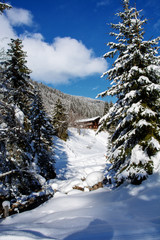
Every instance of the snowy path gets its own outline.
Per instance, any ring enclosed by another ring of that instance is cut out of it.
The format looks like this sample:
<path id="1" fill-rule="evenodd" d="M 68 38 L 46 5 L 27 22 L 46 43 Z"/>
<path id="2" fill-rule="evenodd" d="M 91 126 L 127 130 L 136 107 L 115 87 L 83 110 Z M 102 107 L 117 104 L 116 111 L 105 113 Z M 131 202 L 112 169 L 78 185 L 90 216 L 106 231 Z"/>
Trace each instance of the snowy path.
<path id="1" fill-rule="evenodd" d="M 70 140 L 65 143 L 57 139 L 56 144 L 56 152 L 57 162 L 57 166 L 63 167 L 63 171 L 58 171 L 59 180 L 54 181 L 60 192 L 54 195 L 56 196 L 34 210 L 12 216 L 0 222 L 0 240 L 31 240 L 36 239 L 45 240 L 49 239 L 68 240 L 160 240 L 160 175 L 157 173 L 152 176 L 140 186 L 126 185 L 112 191 L 106 188 L 100 189 L 90 192 L 80 192 L 74 195 L 66 194 L 62 191 L 66 189 L 66 185 L 77 179 L 77 180 L 88 174 L 89 169 L 104 170 L 105 165 L 104 150 L 106 149 L 107 139 L 105 134 L 94 137 L 93 132 L 88 132 L 84 135 L 78 135 L 75 130 L 71 130 L 70 135 Z M 62 179 L 62 173 L 64 173 L 64 177 Z"/>
<path id="2" fill-rule="evenodd" d="M 89 130 L 84 129 L 78 130 L 72 127 L 69 131 L 69 139 L 65 142 L 57 138 L 55 140 L 55 150 L 56 166 L 57 178 L 54 182 L 54 186 L 52 185 L 54 190 L 55 189 L 59 191 L 54 195 L 58 195 L 60 191 L 60 193 L 66 193 L 70 194 L 77 193 L 79 190 L 73 190 L 73 187 L 77 186 L 85 189 L 85 191 L 89 191 L 87 184 L 84 180 L 90 173 L 97 172 L 104 173 L 106 166 L 106 159 L 105 154 L 107 149 L 108 141 L 108 133 L 102 131 L 100 134 L 96 135 L 95 131 L 88 129 Z"/>
<path id="3" fill-rule="evenodd" d="M 56 162 L 57 176 L 59 180 L 66 179 L 72 179 L 73 177 L 80 178 L 85 178 L 88 173 L 95 171 L 104 171 L 106 162 L 105 153 L 106 153 L 108 138 L 108 133 L 101 133 L 95 136 L 95 131 L 82 129 L 79 134 L 76 129 L 72 128 L 69 132 L 69 139 L 66 143 L 57 138 L 55 142 L 56 149 L 55 152 Z"/>

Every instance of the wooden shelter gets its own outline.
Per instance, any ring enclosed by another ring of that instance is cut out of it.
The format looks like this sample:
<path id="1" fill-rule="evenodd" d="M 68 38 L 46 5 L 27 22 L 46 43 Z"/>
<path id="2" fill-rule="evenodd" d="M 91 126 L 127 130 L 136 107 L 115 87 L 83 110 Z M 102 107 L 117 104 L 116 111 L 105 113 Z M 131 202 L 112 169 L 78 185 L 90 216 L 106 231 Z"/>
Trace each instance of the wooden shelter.
<path id="1" fill-rule="evenodd" d="M 86 119 L 81 119 L 76 121 L 75 123 L 77 127 L 84 128 L 97 129 L 99 125 L 100 116 L 95 117 Z"/>

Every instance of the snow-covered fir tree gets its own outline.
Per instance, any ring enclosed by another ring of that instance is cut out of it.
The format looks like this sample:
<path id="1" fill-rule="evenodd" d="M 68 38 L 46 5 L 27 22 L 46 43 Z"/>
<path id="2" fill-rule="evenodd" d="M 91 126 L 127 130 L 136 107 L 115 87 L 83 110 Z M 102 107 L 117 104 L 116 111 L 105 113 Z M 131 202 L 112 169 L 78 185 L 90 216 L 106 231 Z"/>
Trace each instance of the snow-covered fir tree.
<path id="1" fill-rule="evenodd" d="M 30 78 L 29 74 L 31 72 L 26 65 L 26 54 L 23 50 L 22 40 L 18 39 L 11 39 L 11 43 L 9 44 L 10 48 L 7 52 L 8 56 L 8 60 L 5 63 L 5 68 L 3 76 L 4 102 L 10 105 L 14 110 L 13 118 L 15 123 L 13 128 L 11 132 L 15 131 L 15 134 L 17 141 L 13 141 L 13 146 L 10 147 L 17 153 L 17 152 L 21 152 L 21 155 L 14 154 L 17 159 L 21 159 L 21 162 L 25 162 L 25 158 L 29 168 L 29 160 L 27 156 L 29 156 L 30 148 L 29 137 L 30 123 L 28 119 L 29 114 L 30 110 L 29 107 L 32 100 L 33 92 L 33 87 L 30 82 Z M 16 145 L 16 142 L 20 143 L 16 146 L 21 150 L 15 151 Z M 26 155 L 26 157 L 23 156 Z"/>
<path id="2" fill-rule="evenodd" d="M 47 179 L 51 179 L 55 178 L 54 160 L 53 155 L 54 157 L 53 150 L 53 138 L 54 132 L 53 127 L 50 121 L 49 116 L 48 118 L 44 109 L 41 96 L 39 90 L 35 89 L 33 102 L 31 105 L 31 112 L 30 116 L 31 124 L 31 136 L 33 156 L 33 167 L 36 168 L 35 171 Z"/>
<path id="3" fill-rule="evenodd" d="M 55 131 L 55 135 L 64 140 L 66 140 L 68 136 L 67 130 L 68 128 L 68 124 L 66 110 L 62 103 L 60 99 L 58 99 L 55 105 L 53 112 L 52 119 L 52 123 Z"/>
<path id="4" fill-rule="evenodd" d="M 34 175 L 31 169 L 31 159 L 30 132 L 29 133 L 30 126 L 28 116 L 24 114 L 29 113 L 28 105 L 29 97 L 31 93 L 30 84 L 26 81 L 29 81 L 29 69 L 25 65 L 24 57 L 23 52 L 21 48 L 14 48 L 16 42 L 20 47 L 21 41 L 12 40 L 13 46 L 11 46 L 12 51 L 8 50 L 9 54 L 9 60 L 5 63 L 5 68 L 1 75 L 1 79 L 0 90 L 1 94 L 0 109 L 0 129 L 1 137 L 0 141 L 1 155 L 1 159 L 2 159 L 0 167 L 0 178 L 2 185 L 1 194 L 8 199 L 14 199 L 22 194 L 30 194 L 32 191 L 41 189 L 41 185 Z"/>
<path id="5" fill-rule="evenodd" d="M 0 14 L 4 12 L 5 9 L 10 9 L 11 7 L 11 5 L 4 3 L 0 2 Z"/>
<path id="6" fill-rule="evenodd" d="M 22 110 L 26 115 L 29 109 L 29 105 L 31 100 L 33 87 L 31 83 L 30 82 L 30 75 L 31 71 L 28 68 L 26 64 L 27 63 L 26 59 L 27 55 L 26 54 L 23 50 L 22 40 L 18 39 L 11 39 L 11 43 L 9 44 L 10 48 L 9 50 L 8 48 L 7 54 L 9 58 L 5 63 L 5 67 L 6 71 L 5 73 L 6 81 L 5 83 L 7 87 L 9 95 L 7 97 L 9 102 L 14 104 Z"/>
<path id="7" fill-rule="evenodd" d="M 104 55 L 105 58 L 111 57 L 115 57 L 114 66 L 102 75 L 107 77 L 112 83 L 110 89 L 98 95 L 101 96 L 111 95 L 117 97 L 117 101 L 107 114 L 101 119 L 102 127 L 108 128 L 114 126 L 115 128 L 111 138 L 111 151 L 109 154 L 109 158 L 111 165 L 110 174 L 113 174 L 118 184 L 128 180 L 135 184 L 141 183 L 148 175 L 153 173 L 154 165 L 154 160 L 160 152 L 160 75 L 160 59 L 158 52 L 159 37 L 153 40 L 145 41 L 143 27 L 147 20 L 141 18 L 140 13 L 135 7 L 131 7 L 128 0 L 123 0 L 123 11 L 118 13 L 117 15 L 122 20 L 117 24 L 111 24 L 111 26 L 115 31 L 110 33 L 111 36 L 115 37 L 116 41 L 107 43 L 111 50 Z"/>
<path id="8" fill-rule="evenodd" d="M 36 130 L 35 123 L 39 115 L 33 112 L 39 107 L 40 110 L 39 102 L 35 100 L 37 97 L 34 92 L 34 87 L 30 80 L 30 71 L 26 65 L 26 54 L 22 48 L 22 41 L 18 39 L 15 40 L 11 40 L 10 48 L 7 53 L 9 57 L 5 64 L 5 68 L 1 75 L 0 90 L 0 155 L 1 159 L 0 168 L 0 198 L 11 200 L 12 203 L 24 195 L 29 195 L 33 192 L 41 191 L 45 180 L 56 177 L 55 176 L 53 154 L 53 149 L 51 149 L 53 132 L 51 133 L 52 126 L 47 119 L 44 112 L 40 124 L 41 128 L 38 130 L 40 135 L 39 144 L 41 144 L 39 152 L 37 147 L 37 152 L 35 155 L 35 146 L 34 142 L 37 140 L 35 136 Z M 35 107 L 35 102 L 39 105 Z M 37 159 L 37 168 L 35 165 Z M 35 118 L 33 121 L 33 113 Z"/>

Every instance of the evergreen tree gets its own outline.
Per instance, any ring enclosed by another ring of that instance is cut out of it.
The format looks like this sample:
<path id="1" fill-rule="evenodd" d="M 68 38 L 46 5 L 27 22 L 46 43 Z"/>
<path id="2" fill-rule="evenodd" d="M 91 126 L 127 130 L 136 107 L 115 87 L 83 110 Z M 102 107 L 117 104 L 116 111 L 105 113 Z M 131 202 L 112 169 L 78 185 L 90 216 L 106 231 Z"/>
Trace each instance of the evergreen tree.
<path id="1" fill-rule="evenodd" d="M 1 137 L 0 142 L 1 154 L 0 175 L 2 183 L 3 188 L 6 194 L 9 199 L 13 199 L 22 194 L 28 194 L 36 190 L 40 190 L 41 185 L 34 175 L 31 168 L 31 164 L 32 156 L 31 158 L 30 133 L 30 126 L 28 118 L 29 110 L 28 105 L 29 107 L 30 96 L 33 95 L 31 86 L 29 82 L 29 69 L 25 65 L 25 53 L 23 56 L 23 51 L 20 45 L 21 41 L 17 40 L 12 40 L 11 49 L 12 51 L 8 50 L 9 58 L 5 65 L 5 70 L 2 72 L 1 77 L 0 91 L 1 93 L 0 112 L 1 128 L 0 126 Z"/>
<path id="2" fill-rule="evenodd" d="M 29 74 L 31 72 L 26 65 L 26 59 L 25 61 L 26 54 L 22 49 L 22 41 L 18 39 L 16 40 L 11 40 L 10 48 L 8 52 L 9 57 L 5 64 L 5 70 L 1 73 L 0 94 L 1 99 L 0 104 L 0 155 L 1 159 L 0 166 L 0 197 L 6 198 L 14 202 L 18 198 L 23 196 L 21 195 L 29 195 L 34 191 L 38 191 L 42 190 L 42 186 L 44 183 L 44 178 L 41 182 L 43 176 L 47 180 L 53 178 L 56 176 L 54 168 L 53 149 L 53 128 L 49 120 L 44 111 L 41 98 L 38 92 L 31 83 Z M 49 191 L 45 193 L 49 196 Z M 45 195 L 44 198 L 48 199 Z"/>
<path id="3" fill-rule="evenodd" d="M 61 101 L 59 100 L 61 99 L 58 99 L 55 105 L 53 113 L 52 122 L 54 128 L 55 134 L 55 135 L 64 140 L 66 140 L 68 136 L 67 130 L 68 128 L 67 116 L 65 107 L 63 106 Z"/>
<path id="4" fill-rule="evenodd" d="M 14 106 L 5 102 L 1 101 L 0 104 L 0 160 L 1 158 L 0 165 L 0 189 L 3 190 L 0 195 L 6 196 L 9 200 L 16 198 L 22 194 L 28 194 L 36 190 L 40 190 L 41 185 L 30 170 L 31 160 L 29 156 L 29 150 L 30 148 L 28 136 L 25 131 L 17 120 L 15 116 L 15 110 Z"/>
<path id="5" fill-rule="evenodd" d="M 0 2 L 0 13 L 3 13 L 5 9 L 10 9 L 12 7 L 8 4 Z"/>
<path id="6" fill-rule="evenodd" d="M 135 184 L 139 183 L 143 180 L 147 178 L 148 174 L 152 174 L 154 166 L 154 160 L 160 149 L 160 119 L 159 115 L 160 109 L 160 57 L 157 55 L 158 51 L 158 45 L 160 38 L 152 39 L 154 40 L 144 41 L 144 35 L 143 26 L 147 21 L 146 19 L 142 20 L 140 16 L 140 12 L 136 8 L 130 7 L 129 0 L 123 0 L 123 11 L 117 14 L 121 20 L 118 24 L 110 24 L 113 29 L 118 31 L 111 32 L 110 35 L 115 37 L 117 41 L 107 43 L 111 50 L 103 56 L 106 58 L 111 57 L 117 57 L 112 68 L 103 74 L 103 76 L 108 76 L 108 78 L 113 84 L 110 89 L 100 94 L 102 96 L 111 95 L 117 97 L 117 101 L 111 109 L 108 114 L 103 117 L 101 121 L 108 129 L 111 126 L 117 126 L 111 138 L 112 147 L 109 159 L 112 164 L 112 169 L 110 173 L 114 174 L 117 182 L 119 184 L 126 180 L 128 180 Z"/>
<path id="7" fill-rule="evenodd" d="M 6 83 L 6 73 L 4 73 L 4 66 L 1 65 L 0 84 L 0 160 L 1 158 L 0 165 L 0 182 L 1 194 L 7 197 L 12 198 L 19 194 L 21 188 L 26 190 L 27 193 L 28 189 L 25 180 L 22 176 L 22 172 L 28 165 L 28 157 L 26 153 L 26 139 L 27 141 L 26 135 L 17 117 L 17 112 L 18 108 L 13 104 L 15 102 L 9 103 L 8 99 L 5 95 L 9 96 L 9 91 L 8 87 Z M 0 2 L 0 10 L 1 14 L 5 9 L 11 8 L 11 6 Z"/>
<path id="8" fill-rule="evenodd" d="M 27 114 L 29 109 L 30 101 L 30 100 L 32 96 L 31 88 L 33 91 L 33 87 L 30 82 L 30 75 L 29 75 L 31 72 L 26 65 L 27 61 L 26 60 L 26 52 L 23 51 L 23 47 L 22 42 L 20 39 L 13 40 L 15 39 L 11 39 L 11 43 L 9 44 L 10 48 L 7 53 L 7 54 L 9 58 L 6 62 L 5 65 L 6 72 L 5 70 L 6 84 L 9 95 L 7 96 L 8 102 L 17 105 L 24 114 Z"/>
<path id="9" fill-rule="evenodd" d="M 50 120 L 47 116 L 44 110 L 44 109 L 41 96 L 39 91 L 35 90 L 34 96 L 34 100 L 31 106 L 31 113 L 30 117 L 31 123 L 31 136 L 33 156 L 33 162 L 35 167 L 36 167 L 35 171 L 47 179 L 52 179 L 56 176 L 54 168 L 53 149 L 53 138 L 54 132 Z"/>
<path id="10" fill-rule="evenodd" d="M 16 152 L 22 153 L 18 155 L 15 154 L 18 162 L 21 158 L 21 163 L 25 164 L 25 161 L 29 168 L 29 158 L 28 158 L 30 150 L 29 137 L 30 121 L 29 123 L 28 116 L 30 111 L 29 107 L 32 100 L 33 94 L 33 87 L 30 82 L 30 78 L 29 74 L 31 72 L 26 65 L 26 54 L 23 50 L 22 40 L 18 39 L 14 40 L 12 39 L 10 45 L 9 43 L 10 48 L 7 53 L 8 55 L 8 59 L 5 63 L 5 70 L 3 74 L 3 79 L 4 99 L 3 97 L 4 102 L 12 106 L 14 112 L 13 117 L 15 123 L 13 128 L 11 132 L 15 132 L 15 140 L 12 144 L 16 146 L 15 147 L 11 146 L 15 151 L 16 147 L 22 150 Z"/>

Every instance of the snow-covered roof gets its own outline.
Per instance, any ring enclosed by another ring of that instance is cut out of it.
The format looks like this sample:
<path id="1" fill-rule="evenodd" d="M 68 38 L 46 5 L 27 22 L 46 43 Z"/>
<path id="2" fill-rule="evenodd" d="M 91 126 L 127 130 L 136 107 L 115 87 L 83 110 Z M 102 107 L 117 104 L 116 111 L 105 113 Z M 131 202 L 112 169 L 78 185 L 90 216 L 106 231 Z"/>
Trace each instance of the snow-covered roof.
<path id="1" fill-rule="evenodd" d="M 96 117 L 84 119 L 77 120 L 76 122 L 79 123 L 90 122 L 94 121 L 101 118 L 99 117 L 101 116 L 96 116 Z"/>

